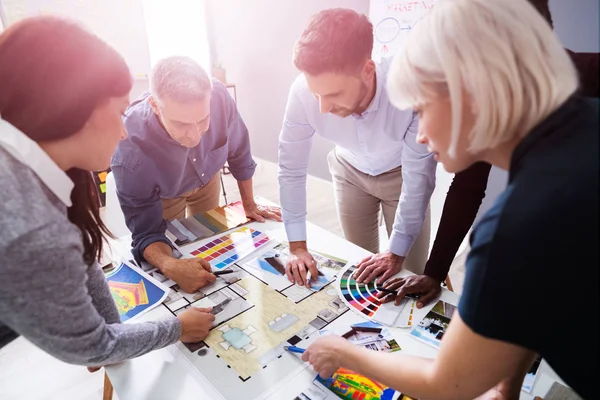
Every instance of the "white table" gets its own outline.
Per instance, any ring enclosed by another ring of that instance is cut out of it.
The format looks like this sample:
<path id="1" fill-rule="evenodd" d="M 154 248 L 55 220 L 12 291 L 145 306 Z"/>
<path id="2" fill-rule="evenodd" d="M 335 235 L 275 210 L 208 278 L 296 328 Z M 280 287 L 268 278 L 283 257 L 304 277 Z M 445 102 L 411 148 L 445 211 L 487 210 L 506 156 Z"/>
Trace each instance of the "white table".
<path id="1" fill-rule="evenodd" d="M 159 400 L 168 399 L 173 400 L 224 399 L 220 394 L 189 362 L 173 345 L 168 347 L 122 363 L 105 368 L 120 400 Z M 366 256 L 368 252 L 348 242 L 337 236 L 309 223 L 308 228 L 308 241 L 311 249 L 356 262 Z M 311 368 L 306 368 L 297 375 L 288 377 L 287 382 L 264 398 L 275 399 L 293 399 L 310 385 L 315 375 Z M 437 350 L 408 336 L 409 329 L 394 328 L 392 331 L 399 345 L 405 353 L 431 358 L 435 357 Z M 538 378 L 532 394 L 543 396 L 546 392 L 554 379 L 558 380 L 544 361 L 538 372 Z M 253 228 L 266 232 L 272 237 L 285 238 L 282 224 L 270 221 L 263 224 L 257 223 L 249 224 Z M 142 316 L 141 320 L 154 320 L 172 315 L 165 308 L 161 306 Z M 458 305 L 458 295 L 442 288 L 441 299 Z M 427 310 L 417 310 L 413 320 L 418 322 L 425 314 Z M 522 392 L 521 399 L 526 400 L 534 399 L 532 395 Z M 540 382 L 540 375 L 549 374 Z M 303 363 L 299 359 L 299 366 Z M 244 259 L 237 263 L 242 264 Z"/>

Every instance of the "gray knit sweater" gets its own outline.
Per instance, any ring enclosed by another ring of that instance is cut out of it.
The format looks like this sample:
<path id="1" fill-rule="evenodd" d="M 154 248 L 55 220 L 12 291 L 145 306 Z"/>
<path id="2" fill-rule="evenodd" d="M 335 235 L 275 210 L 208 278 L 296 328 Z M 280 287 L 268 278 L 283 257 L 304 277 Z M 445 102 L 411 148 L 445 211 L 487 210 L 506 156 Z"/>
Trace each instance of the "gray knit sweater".
<path id="1" fill-rule="evenodd" d="M 40 348 L 59 359 L 69 363 L 93 366 L 107 365 L 135 357 L 176 342 L 181 335 L 181 327 L 177 318 L 154 322 L 121 324 L 118 313 L 99 265 L 87 267 L 83 261 L 83 248 L 80 230 L 68 221 L 65 206 L 38 178 L 34 172 L 0 147 L 0 348 L 21 334 Z"/>

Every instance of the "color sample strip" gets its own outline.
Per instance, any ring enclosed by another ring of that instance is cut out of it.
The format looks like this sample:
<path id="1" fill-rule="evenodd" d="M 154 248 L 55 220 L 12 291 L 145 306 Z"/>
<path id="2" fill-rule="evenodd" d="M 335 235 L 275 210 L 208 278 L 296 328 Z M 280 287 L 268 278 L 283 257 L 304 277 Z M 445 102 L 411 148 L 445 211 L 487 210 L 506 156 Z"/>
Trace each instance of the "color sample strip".
<path id="1" fill-rule="evenodd" d="M 197 239 L 196 235 L 195 235 L 191 232 L 178 220 L 174 220 L 170 222 L 174 227 L 178 229 L 181 233 L 188 237 L 188 240 L 193 241 Z"/>
<path id="2" fill-rule="evenodd" d="M 180 221 L 184 226 L 198 238 L 208 237 L 215 234 L 205 226 L 201 224 L 194 218 L 187 218 Z"/>
<path id="3" fill-rule="evenodd" d="M 244 227 L 230 233 L 220 236 L 209 243 L 191 252 L 191 255 L 202 258 L 209 262 L 211 266 L 217 269 L 222 269 L 245 257 L 261 246 L 267 243 L 270 239 L 266 234 L 246 227 Z"/>
<path id="4" fill-rule="evenodd" d="M 167 221 L 167 230 L 177 238 L 176 244 L 179 245 L 184 243 L 188 241 L 188 237 L 177 229 L 170 221 Z"/>
<path id="5" fill-rule="evenodd" d="M 200 223 L 205 226 L 214 233 L 216 233 L 220 232 L 219 228 L 215 226 L 206 218 L 204 214 L 197 214 L 192 217 L 194 218 Z"/>

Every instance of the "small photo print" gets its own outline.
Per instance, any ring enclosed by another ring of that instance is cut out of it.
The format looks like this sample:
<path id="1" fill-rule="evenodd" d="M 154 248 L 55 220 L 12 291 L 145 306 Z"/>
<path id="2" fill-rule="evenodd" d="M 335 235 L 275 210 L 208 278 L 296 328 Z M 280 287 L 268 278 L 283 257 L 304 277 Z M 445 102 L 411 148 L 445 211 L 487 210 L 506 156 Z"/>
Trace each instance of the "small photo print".
<path id="1" fill-rule="evenodd" d="M 434 306 L 412 331 L 411 330 L 410 335 L 423 342 L 439 349 L 441 341 L 446 331 L 456 307 L 453 305 L 440 300 Z"/>
<path id="2" fill-rule="evenodd" d="M 528 393 L 530 393 L 533 387 L 542 358 L 538 355 L 532 364 L 529 371 L 525 376 L 522 387 L 522 390 Z"/>

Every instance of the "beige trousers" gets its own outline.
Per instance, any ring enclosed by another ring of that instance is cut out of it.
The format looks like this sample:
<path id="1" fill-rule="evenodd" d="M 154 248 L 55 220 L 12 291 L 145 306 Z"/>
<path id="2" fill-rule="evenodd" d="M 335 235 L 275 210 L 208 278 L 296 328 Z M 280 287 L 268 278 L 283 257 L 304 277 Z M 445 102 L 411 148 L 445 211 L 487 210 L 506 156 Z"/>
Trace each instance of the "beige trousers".
<path id="1" fill-rule="evenodd" d="M 185 193 L 179 197 L 174 199 L 162 199 L 163 213 L 163 218 L 168 221 L 181 218 L 208 211 L 219 206 L 220 186 L 220 171 L 211 178 L 207 184 L 201 187 L 197 188 Z"/>
<path id="2" fill-rule="evenodd" d="M 391 235 L 402 186 L 402 179 L 401 166 L 377 176 L 371 176 L 360 171 L 338 156 L 335 149 L 328 154 L 329 167 L 332 176 L 338 216 L 345 239 L 373 253 L 379 253 L 379 212 L 382 211 L 387 231 L 388 237 Z M 422 229 L 403 264 L 403 268 L 418 274 L 422 274 L 428 257 L 430 233 L 430 210 L 428 206 Z"/>

